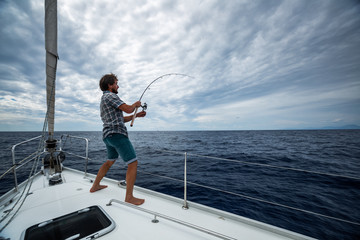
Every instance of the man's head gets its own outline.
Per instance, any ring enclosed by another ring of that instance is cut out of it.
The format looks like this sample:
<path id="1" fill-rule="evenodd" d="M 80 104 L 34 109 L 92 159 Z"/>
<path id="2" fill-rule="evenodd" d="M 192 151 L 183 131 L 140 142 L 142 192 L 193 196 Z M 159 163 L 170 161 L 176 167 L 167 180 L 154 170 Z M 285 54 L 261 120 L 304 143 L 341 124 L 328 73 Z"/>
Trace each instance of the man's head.
<path id="1" fill-rule="evenodd" d="M 112 73 L 111 74 L 107 74 L 103 76 L 100 80 L 99 85 L 101 90 L 104 91 L 108 90 L 117 94 L 118 93 L 117 91 L 118 87 L 117 84 L 118 80 L 116 75 Z"/>

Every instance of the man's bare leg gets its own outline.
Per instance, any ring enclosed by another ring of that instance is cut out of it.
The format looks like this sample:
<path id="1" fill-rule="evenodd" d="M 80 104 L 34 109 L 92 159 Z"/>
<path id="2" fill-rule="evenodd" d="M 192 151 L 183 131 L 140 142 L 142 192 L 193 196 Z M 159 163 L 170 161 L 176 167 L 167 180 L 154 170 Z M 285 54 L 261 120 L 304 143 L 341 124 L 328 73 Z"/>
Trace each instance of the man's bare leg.
<path id="1" fill-rule="evenodd" d="M 129 164 L 128 163 L 128 167 L 126 175 L 126 191 L 125 202 L 127 202 L 135 205 L 139 205 L 143 204 L 145 200 L 143 199 L 135 198 L 133 195 L 133 190 L 136 178 L 137 172 L 137 168 L 138 162 L 136 161 Z"/>
<path id="2" fill-rule="evenodd" d="M 100 185 L 100 182 L 104 176 L 105 176 L 107 172 L 114 163 L 116 161 L 113 161 L 107 160 L 100 168 L 97 175 L 92 187 L 90 190 L 90 192 L 94 192 L 105 188 L 108 186 L 106 185 Z"/>

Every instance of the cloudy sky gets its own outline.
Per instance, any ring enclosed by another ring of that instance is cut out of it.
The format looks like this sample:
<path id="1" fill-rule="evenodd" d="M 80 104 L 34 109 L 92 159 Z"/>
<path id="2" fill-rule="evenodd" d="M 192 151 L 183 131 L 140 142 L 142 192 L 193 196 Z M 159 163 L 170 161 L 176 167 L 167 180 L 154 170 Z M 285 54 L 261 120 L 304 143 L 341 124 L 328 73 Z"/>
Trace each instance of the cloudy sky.
<path id="1" fill-rule="evenodd" d="M 138 100 L 148 84 L 159 76 L 169 73 L 183 73 L 193 77 L 175 76 L 165 77 L 154 83 L 141 99 L 148 104 L 147 118 L 136 120 L 132 130 L 242 130 L 318 128 L 329 126 L 360 125 L 360 2 L 355 0 L 283 0 L 217 0 L 156 0 L 101 0 L 58 0 L 58 49 L 59 57 L 56 88 L 56 111 L 55 130 L 88 130 L 101 131 L 102 125 L 99 115 L 99 103 L 102 93 L 97 85 L 101 76 L 110 72 L 117 74 L 119 81 L 119 97 L 130 104 Z M 44 29 L 44 0 L 0 0 L 0 131 L 41 131 L 46 111 Z"/>

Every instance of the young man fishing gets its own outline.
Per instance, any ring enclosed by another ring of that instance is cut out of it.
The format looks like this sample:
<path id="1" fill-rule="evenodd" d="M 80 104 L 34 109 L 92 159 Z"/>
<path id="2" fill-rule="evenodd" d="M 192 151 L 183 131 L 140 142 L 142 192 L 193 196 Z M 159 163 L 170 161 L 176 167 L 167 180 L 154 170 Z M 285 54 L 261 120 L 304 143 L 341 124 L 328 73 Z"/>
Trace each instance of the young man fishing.
<path id="1" fill-rule="evenodd" d="M 100 182 L 110 168 L 114 163 L 118 157 L 120 155 L 124 162 L 128 164 L 126 176 L 126 191 L 125 202 L 126 202 L 136 205 L 140 205 L 144 203 L 144 199 L 135 198 L 133 195 L 133 190 L 137 172 L 137 158 L 133 147 L 128 137 L 127 129 L 124 123 L 131 121 L 133 117 L 133 115 L 123 117 L 123 112 L 128 113 L 132 113 L 137 108 L 141 106 L 141 102 L 138 101 L 129 106 L 121 100 L 117 94 L 119 86 L 117 77 L 113 74 L 105 74 L 100 80 L 99 84 L 100 88 L 103 92 L 100 105 L 100 112 L 103 123 L 103 140 L 107 149 L 107 156 L 108 160 L 101 166 L 99 170 L 90 192 L 94 192 L 106 188 L 106 185 L 100 185 Z M 143 111 L 136 114 L 136 117 L 144 117 L 147 113 Z"/>

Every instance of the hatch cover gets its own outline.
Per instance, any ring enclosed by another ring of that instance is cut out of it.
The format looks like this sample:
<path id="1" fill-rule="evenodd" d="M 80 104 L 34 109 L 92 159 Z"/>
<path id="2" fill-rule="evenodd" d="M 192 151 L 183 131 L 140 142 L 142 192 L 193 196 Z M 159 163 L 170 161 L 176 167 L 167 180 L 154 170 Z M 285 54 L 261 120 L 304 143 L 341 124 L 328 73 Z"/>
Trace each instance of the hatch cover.
<path id="1" fill-rule="evenodd" d="M 21 239 L 28 240 L 64 240 L 87 239 L 93 239 L 112 231 L 115 227 L 115 223 L 105 211 L 99 206 L 91 206 L 63 216 L 36 224 L 23 231 Z"/>

